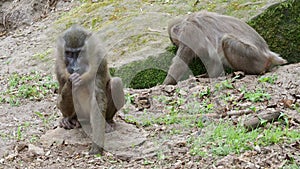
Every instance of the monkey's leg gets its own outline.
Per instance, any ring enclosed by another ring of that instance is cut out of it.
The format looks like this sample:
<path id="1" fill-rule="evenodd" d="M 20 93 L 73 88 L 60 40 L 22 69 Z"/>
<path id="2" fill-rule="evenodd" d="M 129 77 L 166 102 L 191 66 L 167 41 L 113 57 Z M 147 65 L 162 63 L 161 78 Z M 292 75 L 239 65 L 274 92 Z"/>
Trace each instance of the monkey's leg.
<path id="1" fill-rule="evenodd" d="M 113 77 L 115 78 L 111 78 L 111 79 L 108 83 L 106 88 L 107 100 L 107 101 L 106 122 L 110 125 L 108 126 L 106 126 L 106 132 L 110 132 L 115 129 L 115 124 L 113 120 L 114 115 L 115 117 L 116 112 L 122 108 L 125 103 L 125 100 L 123 88 L 123 84 L 121 78 L 117 77 Z"/>
<path id="2" fill-rule="evenodd" d="M 168 71 L 167 77 L 165 79 L 163 83 L 164 84 L 169 85 L 173 85 L 177 84 L 177 83 L 187 71 L 189 68 L 188 66 L 189 64 L 195 56 L 194 52 L 189 48 L 183 45 L 180 45 L 177 52 L 175 57 L 173 58 L 172 63 Z"/>
<path id="3" fill-rule="evenodd" d="M 248 74 L 260 74 L 265 72 L 269 67 L 271 63 L 271 60 L 266 56 L 265 52 L 261 50 L 257 47 L 251 44 L 248 44 L 240 39 L 237 38 L 232 35 L 225 35 L 222 39 L 222 46 L 224 53 L 224 55 L 230 65 L 234 70 L 238 70 L 243 71 Z"/>
<path id="4" fill-rule="evenodd" d="M 73 103 L 72 94 L 71 82 L 67 81 L 63 87 L 62 88 L 61 94 L 59 96 L 57 103 L 57 107 L 59 108 L 63 115 L 63 119 L 60 122 L 60 127 L 67 129 L 71 129 L 80 127 L 80 123 L 78 122 L 77 117 L 75 112 Z"/>

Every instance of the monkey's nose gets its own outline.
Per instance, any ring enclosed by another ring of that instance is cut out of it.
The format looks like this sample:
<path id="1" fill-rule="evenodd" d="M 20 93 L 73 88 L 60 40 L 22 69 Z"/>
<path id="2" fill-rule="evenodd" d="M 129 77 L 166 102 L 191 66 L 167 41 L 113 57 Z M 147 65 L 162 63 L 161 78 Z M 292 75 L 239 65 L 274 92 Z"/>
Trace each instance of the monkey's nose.
<path id="1" fill-rule="evenodd" d="M 80 68 L 81 67 L 76 66 L 72 68 L 73 73 L 72 71 L 73 74 L 74 72 L 77 73 L 78 73 L 78 72 Z"/>
<path id="2" fill-rule="evenodd" d="M 68 66 L 67 70 L 70 74 L 74 73 L 74 72 L 73 68 L 69 67 Z"/>

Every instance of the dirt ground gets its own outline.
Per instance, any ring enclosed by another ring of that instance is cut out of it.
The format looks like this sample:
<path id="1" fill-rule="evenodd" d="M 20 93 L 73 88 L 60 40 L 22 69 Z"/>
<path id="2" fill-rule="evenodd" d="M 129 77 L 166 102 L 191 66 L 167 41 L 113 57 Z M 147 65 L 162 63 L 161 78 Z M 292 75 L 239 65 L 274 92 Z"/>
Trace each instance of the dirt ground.
<path id="1" fill-rule="evenodd" d="M 200 136 L 210 128 L 184 127 L 174 123 L 170 124 L 156 123 L 149 125 L 145 125 L 145 119 L 158 119 L 166 114 L 170 113 L 169 106 L 172 101 L 182 100 L 182 104 L 176 104 L 181 112 L 197 110 L 194 103 L 203 101 L 202 99 L 193 97 L 197 93 L 205 91 L 208 86 L 212 89 L 218 84 L 226 79 L 230 81 L 234 87 L 218 91 L 211 91 L 212 95 L 207 96 L 215 106 L 212 112 L 192 117 L 205 119 L 205 125 L 224 120 L 235 124 L 246 121 L 252 114 L 234 115 L 230 116 L 225 114 L 238 108 L 240 110 L 255 106 L 257 115 L 265 111 L 270 112 L 278 110 L 285 114 L 289 122 L 289 130 L 300 131 L 300 113 L 291 108 L 291 104 L 300 104 L 300 63 L 280 67 L 265 75 L 271 77 L 276 76 L 277 78 L 273 84 L 259 82 L 259 77 L 248 75 L 239 79 L 235 79 L 230 75 L 216 79 L 193 77 L 174 86 L 157 86 L 150 89 L 135 90 L 126 88 L 127 102 L 123 109 L 119 111 L 116 117 L 117 129 L 114 133 L 107 134 L 106 151 L 102 157 L 87 155 L 90 144 L 90 140 L 78 130 L 64 130 L 57 127 L 61 115 L 56 106 L 57 93 L 53 90 L 41 100 L 22 99 L 20 106 L 13 106 L 7 103 L 0 104 L 0 168 L 247 168 L 251 169 L 258 168 L 280 168 L 287 165 L 289 160 L 300 164 L 300 133 L 297 141 L 291 143 L 283 141 L 279 144 L 275 144 L 258 148 L 254 146 L 253 150 L 242 151 L 238 154 L 231 153 L 225 156 L 193 156 L 190 152 L 191 147 L 187 140 L 192 136 Z M 53 59 L 44 62 L 39 60 L 32 59 L 32 54 L 46 50 L 53 45 L 51 41 L 47 41 L 47 34 L 41 25 L 47 25 L 57 18 L 61 12 L 66 11 L 76 4 L 62 1 L 57 4 L 56 8 L 50 9 L 43 13 L 43 17 L 28 25 L 23 25 L 10 32 L 3 32 L 0 43 L 0 58 L 1 62 L 0 91 L 7 90 L 9 76 L 14 72 L 21 74 L 35 70 L 39 70 L 46 75 L 53 75 L 53 67 L 48 65 L 53 63 Z M 246 100 L 239 89 L 254 90 L 262 87 L 271 96 L 269 100 L 255 103 Z M 219 96 L 228 92 L 234 101 L 224 102 Z M 194 113 L 189 112 L 180 114 L 182 119 Z M 269 124 L 281 125 L 275 122 Z M 238 105 L 234 102 L 238 100 Z"/>

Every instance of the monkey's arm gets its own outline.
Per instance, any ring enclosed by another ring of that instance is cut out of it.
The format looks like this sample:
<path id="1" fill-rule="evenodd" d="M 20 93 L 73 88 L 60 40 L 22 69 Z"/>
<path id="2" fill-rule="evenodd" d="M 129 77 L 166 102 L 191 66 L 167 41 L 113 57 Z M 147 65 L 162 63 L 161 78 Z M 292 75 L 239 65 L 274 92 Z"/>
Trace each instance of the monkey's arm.
<path id="1" fill-rule="evenodd" d="M 185 72 L 187 72 L 188 68 L 189 68 L 188 66 L 191 61 L 195 56 L 195 55 L 191 49 L 184 45 L 180 45 L 178 49 L 175 57 L 173 58 L 172 63 L 168 71 L 167 77 L 166 78 L 163 83 L 163 84 L 167 84 L 174 85 L 181 79 Z"/>
<path id="2" fill-rule="evenodd" d="M 58 96 L 57 105 L 58 109 L 60 109 L 60 110 L 63 115 L 63 119 L 62 119 L 59 124 L 61 128 L 62 127 L 66 129 L 71 129 L 80 127 L 80 125 L 77 119 L 76 113 L 75 113 L 72 95 L 72 89 L 71 82 L 69 81 L 67 81 L 62 88 L 60 95 Z"/>
<path id="3" fill-rule="evenodd" d="M 64 56 L 58 56 L 56 60 L 55 69 L 56 74 L 58 82 L 59 82 L 59 88 L 58 93 L 60 94 L 62 90 L 62 89 L 67 81 L 68 81 L 70 74 L 67 70 L 66 66 L 64 62 L 64 61 L 60 58 Z"/>
<path id="4" fill-rule="evenodd" d="M 92 139 L 93 143 L 91 148 L 89 152 L 89 154 L 98 154 L 98 153 L 102 154 L 104 148 L 105 132 L 106 124 L 106 120 L 107 100 L 106 93 L 105 95 L 104 89 L 97 89 L 99 90 L 95 91 L 95 96 L 97 96 L 93 98 L 92 105 L 92 109 L 90 119 L 92 127 L 92 135 L 93 135 Z"/>
<path id="5" fill-rule="evenodd" d="M 81 76 L 77 73 L 73 73 L 70 77 L 73 85 L 72 90 L 74 106 L 78 117 L 78 119 L 81 124 L 83 128 L 92 139 L 92 146 L 88 154 L 98 154 L 103 152 L 104 141 L 105 125 L 105 119 L 107 104 L 107 100 L 106 95 L 104 92 L 105 84 L 101 84 L 101 79 L 95 79 L 95 77 L 88 81 L 84 84 L 76 85 L 80 80 Z"/>
<path id="6" fill-rule="evenodd" d="M 88 62 L 86 72 L 82 73 L 75 84 L 73 81 L 74 86 L 75 85 L 80 85 L 89 83 L 93 80 L 94 80 L 97 74 L 97 77 L 99 73 L 102 75 L 98 76 L 102 78 L 100 79 L 107 79 L 109 74 L 108 73 L 107 75 L 108 71 L 106 71 L 107 67 L 107 61 L 105 57 L 104 52 L 100 49 L 93 49 L 93 48 L 87 50 L 87 56 Z M 97 43 L 92 41 L 93 40 L 92 38 L 91 42 L 87 42 L 90 44 Z"/>

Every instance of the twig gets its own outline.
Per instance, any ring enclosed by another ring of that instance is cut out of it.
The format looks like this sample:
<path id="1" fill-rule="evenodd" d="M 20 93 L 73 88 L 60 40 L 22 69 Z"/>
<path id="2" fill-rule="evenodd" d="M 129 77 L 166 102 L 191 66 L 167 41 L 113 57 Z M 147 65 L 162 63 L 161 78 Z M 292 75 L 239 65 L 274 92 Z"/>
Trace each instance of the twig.
<path id="1" fill-rule="evenodd" d="M 279 116 L 280 116 L 281 112 L 280 110 L 276 110 L 274 111 L 273 111 L 252 117 L 252 118 L 244 122 L 244 127 L 249 131 L 250 131 L 259 127 L 262 126 L 262 120 L 265 120 L 266 122 L 270 122 L 278 120 Z"/>

